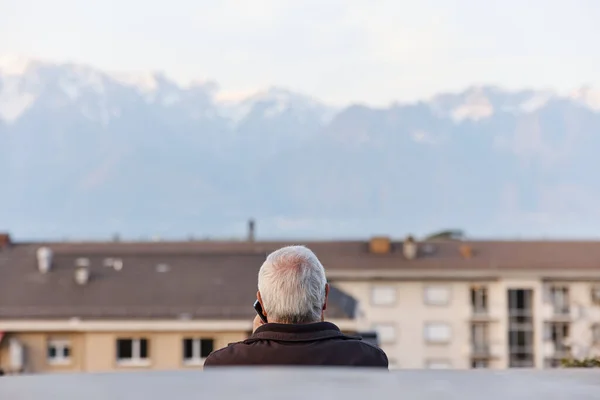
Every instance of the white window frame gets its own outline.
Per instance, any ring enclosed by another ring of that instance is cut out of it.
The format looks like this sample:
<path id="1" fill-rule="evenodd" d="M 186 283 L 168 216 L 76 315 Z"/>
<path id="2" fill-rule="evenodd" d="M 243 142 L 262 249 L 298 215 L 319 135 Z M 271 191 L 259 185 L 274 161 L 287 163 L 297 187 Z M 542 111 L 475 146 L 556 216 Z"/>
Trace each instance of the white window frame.
<path id="1" fill-rule="evenodd" d="M 205 362 L 206 357 L 201 357 L 201 348 L 203 340 L 212 340 L 205 338 L 204 339 L 197 337 L 183 337 L 182 340 L 182 346 L 185 350 L 185 341 L 189 339 L 192 341 L 192 358 L 186 359 L 184 353 L 183 364 L 187 366 L 200 366 L 204 365 L 204 360 Z M 213 346 L 214 344 L 214 338 L 213 340 Z"/>
<path id="2" fill-rule="evenodd" d="M 471 304 L 472 312 L 477 315 L 487 315 L 489 310 L 489 291 L 487 286 L 473 286 L 470 288 Z"/>
<path id="3" fill-rule="evenodd" d="M 118 337 L 115 342 L 118 349 L 118 340 L 130 340 L 132 343 L 132 358 L 117 358 L 117 365 L 121 366 L 130 367 L 141 367 L 150 365 L 150 341 L 147 337 L 130 338 L 122 337 Z M 147 358 L 141 358 L 141 340 L 146 340 L 147 344 Z"/>
<path id="4" fill-rule="evenodd" d="M 428 369 L 440 370 L 449 369 L 453 369 L 451 360 L 446 359 L 429 359 L 425 361 L 425 368 Z M 436 365 L 443 365 L 446 367 L 433 367 Z"/>
<path id="5" fill-rule="evenodd" d="M 550 296 L 551 302 L 553 309 L 554 315 L 568 315 L 570 312 L 570 291 L 568 285 L 553 285 L 550 289 Z"/>
<path id="6" fill-rule="evenodd" d="M 452 327 L 449 323 L 438 321 L 431 321 L 425 323 L 423 329 L 423 337 L 425 342 L 429 344 L 449 344 L 452 340 L 453 332 Z M 428 329 L 437 325 L 442 325 L 448 328 L 448 338 L 445 340 L 439 340 L 431 339 L 428 335 Z"/>
<path id="7" fill-rule="evenodd" d="M 67 339 L 54 339 L 52 338 L 47 341 L 46 357 L 48 365 L 70 365 L 72 362 L 72 348 L 71 341 Z M 51 347 L 55 347 L 55 357 L 50 357 L 48 353 Z M 67 357 L 64 356 L 64 350 L 65 348 L 69 350 L 69 356 Z"/>
<path id="8" fill-rule="evenodd" d="M 397 338 L 397 329 L 395 324 L 391 323 L 375 323 L 372 325 L 372 329 L 376 331 L 378 336 L 378 340 L 380 344 L 391 344 L 396 342 Z M 391 328 L 391 329 L 393 333 L 392 338 L 385 339 L 384 340 L 380 334 L 380 327 L 383 328 Z"/>
<path id="9" fill-rule="evenodd" d="M 395 286 L 387 285 L 373 285 L 371 288 L 370 299 L 371 305 L 379 307 L 392 306 L 396 305 L 398 300 L 397 288 Z M 386 290 L 391 292 L 393 297 L 390 301 L 386 301 L 382 302 L 376 299 L 376 292 L 379 290 Z"/>
<path id="10" fill-rule="evenodd" d="M 435 285 L 428 285 L 423 288 L 423 296 L 424 304 L 432 306 L 446 306 L 450 304 L 452 295 L 450 286 L 446 285 L 439 285 L 433 284 Z M 429 296 L 430 290 L 441 290 L 439 289 L 445 290 L 447 294 L 445 301 L 438 301 L 434 300 Z"/>

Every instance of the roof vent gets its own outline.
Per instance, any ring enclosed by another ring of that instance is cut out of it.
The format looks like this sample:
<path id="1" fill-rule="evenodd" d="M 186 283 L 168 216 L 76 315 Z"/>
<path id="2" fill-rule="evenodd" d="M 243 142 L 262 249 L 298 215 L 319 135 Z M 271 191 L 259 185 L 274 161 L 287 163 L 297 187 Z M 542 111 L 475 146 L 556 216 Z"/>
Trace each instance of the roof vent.
<path id="1" fill-rule="evenodd" d="M 113 267 L 115 271 L 119 271 L 123 269 L 123 261 L 120 259 L 113 259 L 113 262 L 112 267 Z"/>
<path id="2" fill-rule="evenodd" d="M 103 262 L 104 267 L 113 267 L 114 261 L 114 259 L 112 258 L 105 258 Z"/>
<path id="3" fill-rule="evenodd" d="M 409 235 L 405 240 L 403 244 L 403 253 L 406 258 L 410 260 L 414 260 L 417 256 L 418 250 L 418 245 L 415 240 L 413 236 Z"/>
<path id="4" fill-rule="evenodd" d="M 51 268 L 52 264 L 53 254 L 51 249 L 47 247 L 40 247 L 36 252 L 38 268 L 39 272 L 43 273 L 47 273 Z"/>
<path id="5" fill-rule="evenodd" d="M 77 258 L 75 261 L 75 266 L 78 267 L 82 268 L 86 268 L 90 266 L 90 262 L 88 258 Z"/>
<path id="6" fill-rule="evenodd" d="M 369 242 L 369 252 L 373 254 L 387 254 L 391 252 L 391 241 L 389 237 L 379 236 L 381 237 L 373 237 Z"/>
<path id="7" fill-rule="evenodd" d="M 158 264 L 156 267 L 156 271 L 160 273 L 165 273 L 169 271 L 170 269 L 169 265 L 167 264 L 161 263 L 163 264 Z"/>
<path id="8" fill-rule="evenodd" d="M 77 267 L 75 271 L 75 278 L 76 282 L 80 285 L 84 285 L 88 283 L 89 279 L 90 272 L 88 268 L 86 267 Z"/>

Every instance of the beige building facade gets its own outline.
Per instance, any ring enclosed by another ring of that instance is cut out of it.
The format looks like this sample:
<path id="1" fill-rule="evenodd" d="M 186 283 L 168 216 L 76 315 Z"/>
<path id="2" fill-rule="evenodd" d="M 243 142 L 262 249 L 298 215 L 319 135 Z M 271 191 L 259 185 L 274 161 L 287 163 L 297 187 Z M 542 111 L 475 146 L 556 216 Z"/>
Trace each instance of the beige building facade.
<path id="1" fill-rule="evenodd" d="M 188 321 L 181 322 L 159 321 L 31 321 L 0 321 L 0 330 L 4 332 L 0 347 L 0 368 L 6 374 L 84 372 L 108 372 L 138 370 L 161 370 L 202 369 L 205 358 L 213 351 L 227 346 L 228 344 L 246 339 L 250 334 L 252 327 L 252 321 L 204 321 L 200 322 Z M 355 324 L 350 321 L 333 321 L 344 330 L 355 331 Z"/>
<path id="2" fill-rule="evenodd" d="M 459 369 L 482 368 L 500 369 L 517 367 L 532 368 L 550 368 L 559 366 L 561 359 L 572 357 L 600 356 L 600 283 L 597 279 L 576 280 L 545 276 L 534 272 L 502 275 L 494 279 L 462 278 L 389 278 L 385 279 L 336 281 L 336 285 L 359 300 L 360 309 L 357 324 L 361 330 L 373 329 L 378 332 L 381 345 L 388 355 L 391 367 L 404 369 L 440 368 Z"/>

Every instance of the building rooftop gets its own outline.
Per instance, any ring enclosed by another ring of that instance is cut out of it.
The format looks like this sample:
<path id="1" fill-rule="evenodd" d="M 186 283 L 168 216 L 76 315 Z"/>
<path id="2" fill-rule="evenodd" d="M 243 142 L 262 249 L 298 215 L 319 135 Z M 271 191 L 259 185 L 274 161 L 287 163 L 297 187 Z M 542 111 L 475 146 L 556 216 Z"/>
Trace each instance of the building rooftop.
<path id="1" fill-rule="evenodd" d="M 265 252 L 236 252 L 210 251 L 194 252 L 180 244 L 165 245 L 91 244 L 45 244 L 14 244 L 0 251 L 0 319 L 56 319 L 60 318 L 103 319 L 252 319 L 255 314 L 252 305 L 256 297 L 258 271 L 266 256 Z M 331 291 L 327 317 L 335 319 L 350 319 L 354 317 L 356 300 L 334 287 Z M 41 247 L 52 251 L 50 270 L 43 274 L 38 268 L 38 251 Z M 79 284 L 75 278 L 78 265 L 85 265 L 88 275 L 86 284 Z"/>
<path id="2" fill-rule="evenodd" d="M 267 254 L 293 242 L 228 241 L 152 242 L 75 242 L 13 243 L 5 237 L 0 246 L 0 318 L 66 318 L 73 317 L 95 319 L 173 318 L 178 319 L 244 319 L 253 317 L 252 303 L 255 297 L 257 273 Z M 409 273 L 436 278 L 454 276 L 493 277 L 517 271 L 534 271 L 539 274 L 565 274 L 572 277 L 578 273 L 590 278 L 600 278 L 600 242 L 534 241 L 468 241 L 442 240 L 417 243 L 417 251 L 414 259 L 404 253 L 404 242 L 379 238 L 376 247 L 373 241 L 323 241 L 301 242 L 314 251 L 323 263 L 332 282 L 359 276 L 376 278 L 378 274 Z M 334 287 L 331 295 L 328 318 L 353 318 L 357 301 Z M 52 255 L 51 270 L 44 274 L 38 270 L 38 251 L 41 247 L 50 249 Z M 77 283 L 74 277 L 78 264 L 85 265 L 90 280 L 83 285 Z"/>

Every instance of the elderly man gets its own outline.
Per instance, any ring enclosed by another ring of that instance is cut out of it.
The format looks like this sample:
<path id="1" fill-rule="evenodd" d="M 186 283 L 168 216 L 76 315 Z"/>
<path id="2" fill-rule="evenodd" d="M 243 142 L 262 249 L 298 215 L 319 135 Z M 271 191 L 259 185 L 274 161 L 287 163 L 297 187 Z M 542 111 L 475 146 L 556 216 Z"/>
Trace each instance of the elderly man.
<path id="1" fill-rule="evenodd" d="M 258 276 L 258 287 L 257 298 L 268 322 L 264 323 L 257 315 L 254 321 L 254 331 L 250 338 L 241 342 L 234 343 L 209 355 L 204 364 L 205 368 L 219 366 L 280 365 L 323 366 L 344 366 L 388 368 L 388 358 L 382 350 L 357 338 L 344 335 L 335 324 L 324 322 L 324 313 L 326 309 L 329 290 L 324 268 L 314 253 L 304 246 L 289 246 L 271 253 L 261 267 Z"/>

